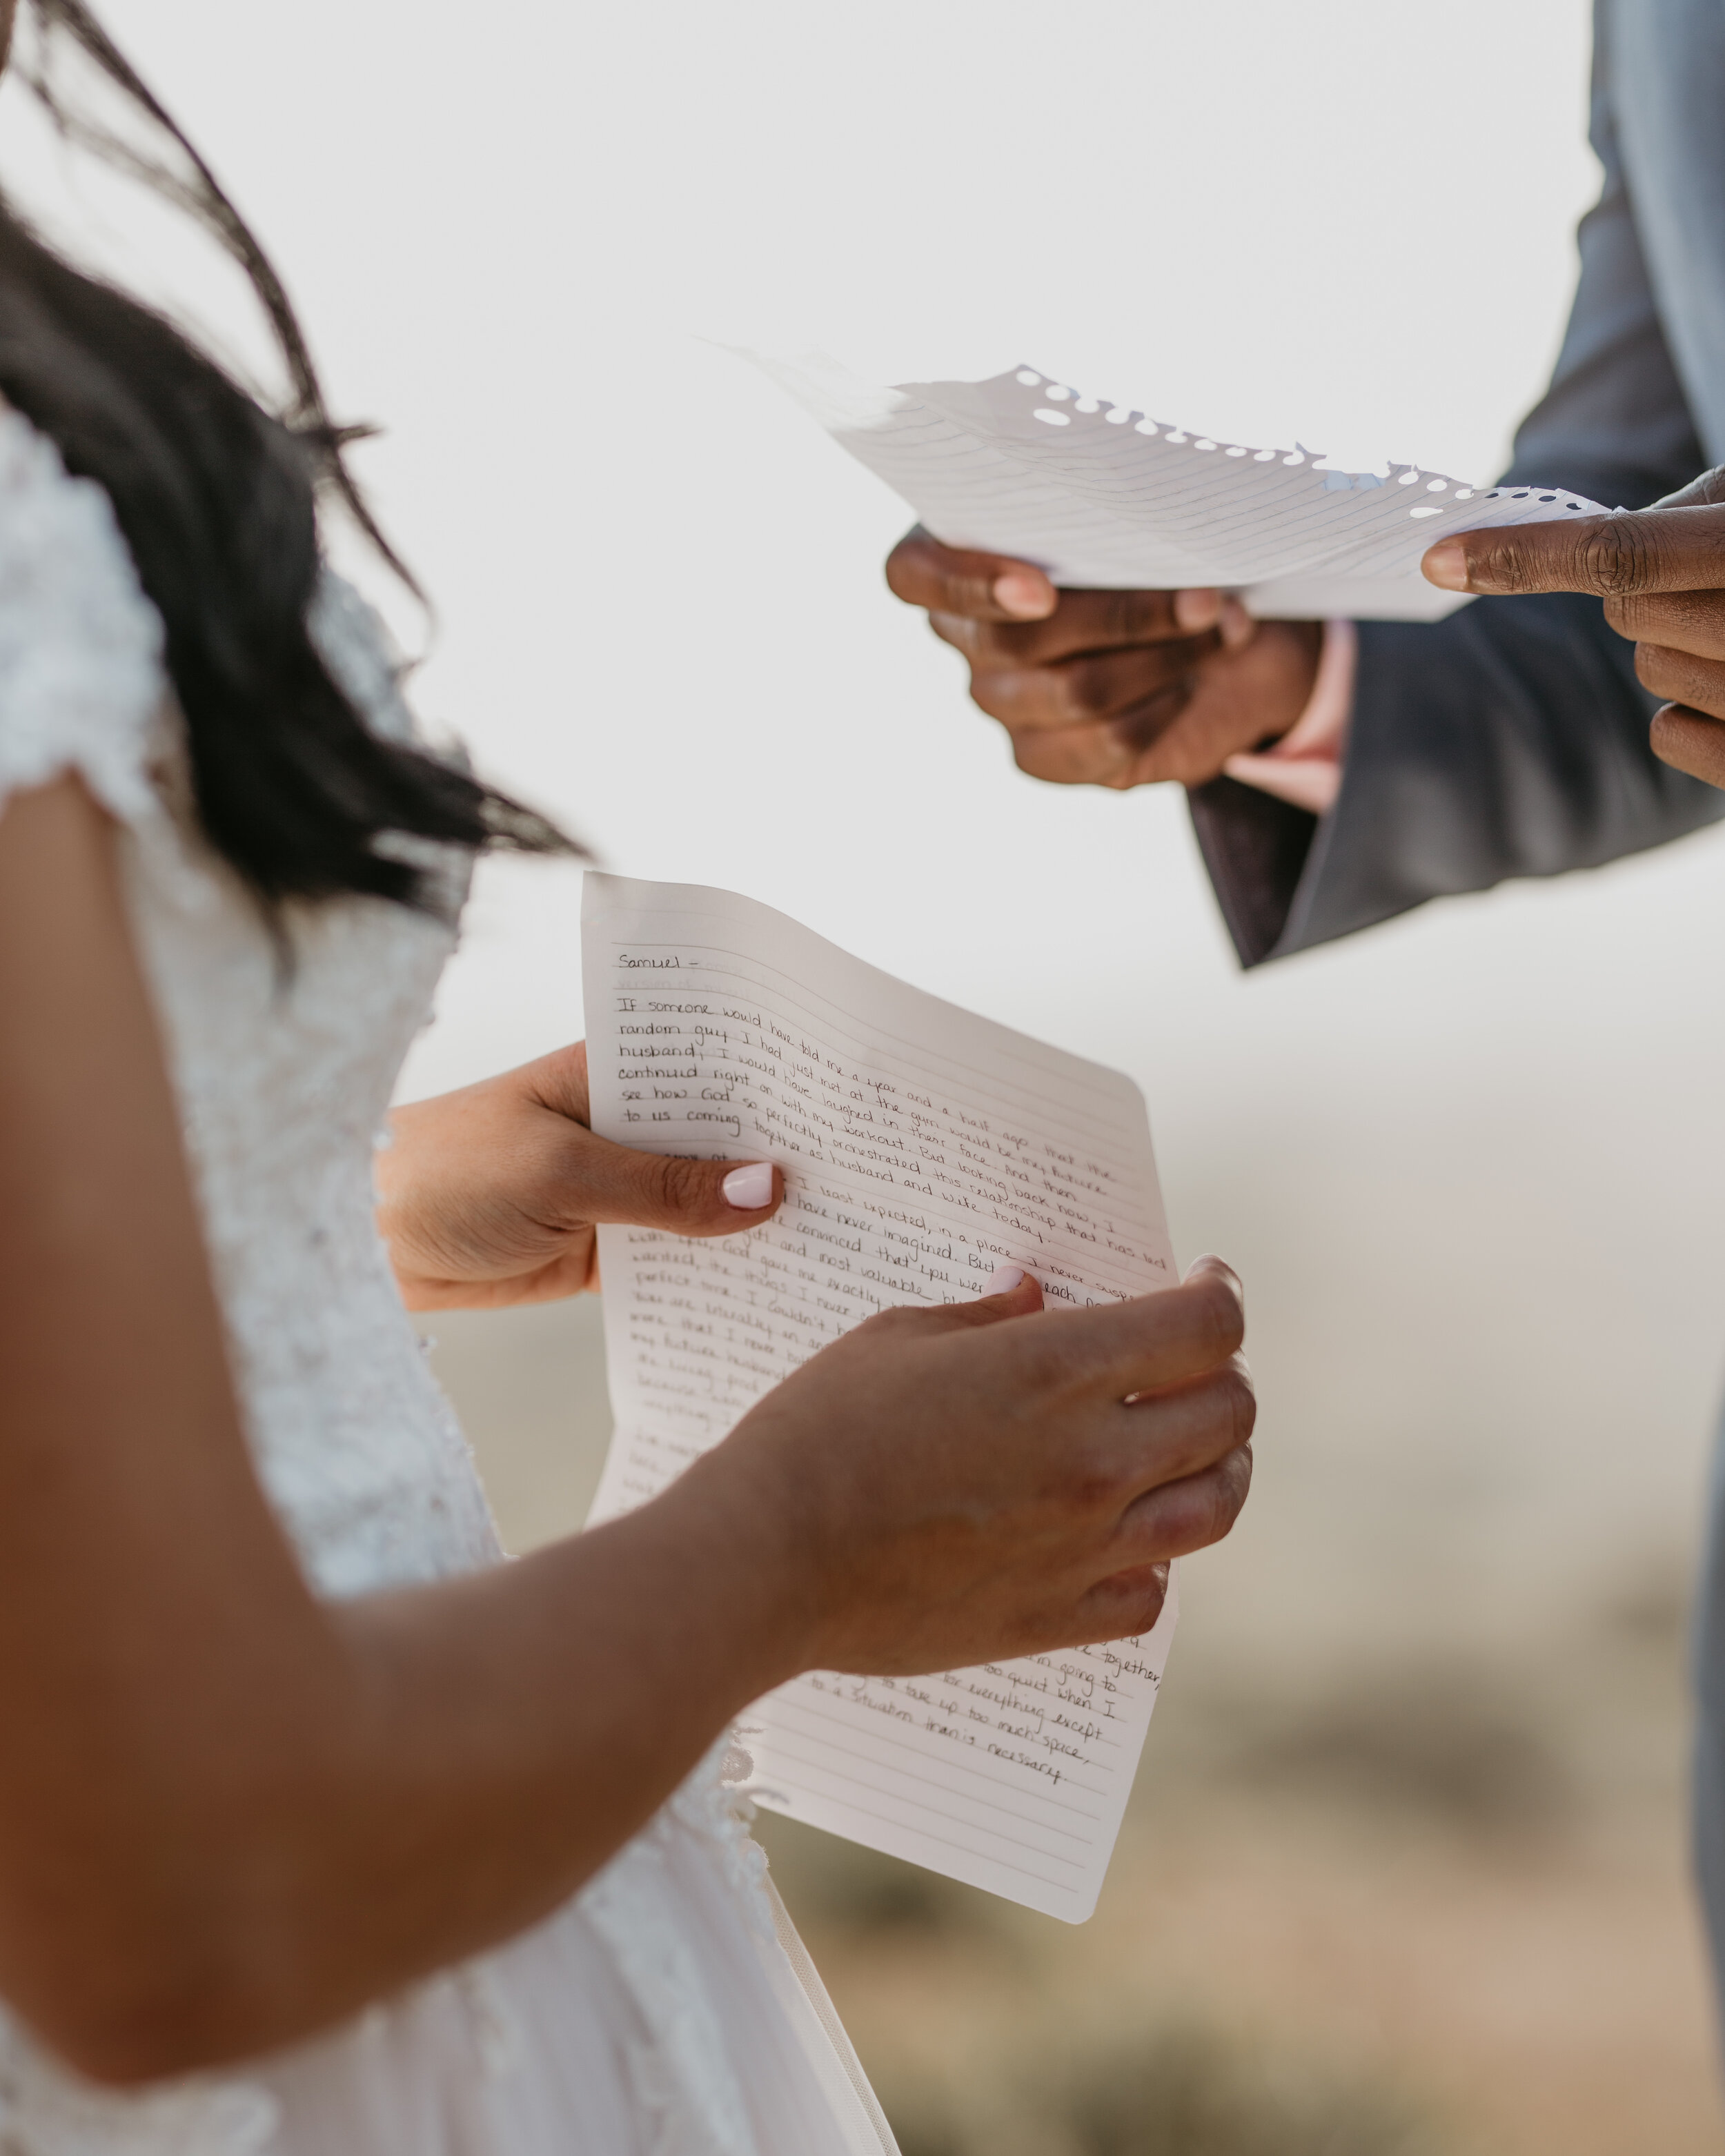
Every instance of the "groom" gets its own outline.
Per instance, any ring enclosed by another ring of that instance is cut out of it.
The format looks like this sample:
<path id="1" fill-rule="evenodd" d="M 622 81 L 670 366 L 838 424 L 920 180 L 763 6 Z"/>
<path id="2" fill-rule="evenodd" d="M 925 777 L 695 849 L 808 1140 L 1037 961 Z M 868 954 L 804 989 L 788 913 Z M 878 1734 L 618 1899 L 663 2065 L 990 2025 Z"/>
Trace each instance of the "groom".
<path id="1" fill-rule="evenodd" d="M 1007 726 L 1022 767 L 1046 778 L 1122 787 L 1173 778 L 1185 783 L 1204 857 L 1242 963 L 1251 966 L 1370 926 L 1437 896 L 1588 865 L 1657 844 L 1725 815 L 1725 21 L 1722 0 L 1596 0 L 1591 139 L 1605 171 L 1601 199 L 1580 225 L 1580 285 L 1551 386 L 1517 434 L 1508 484 L 1559 485 L 1642 512 L 1450 537 L 1427 554 L 1426 575 L 1446 588 L 1497 596 L 1435 624 L 1250 623 L 1218 593 L 1057 592 L 1034 567 L 908 536 L 888 561 L 888 582 L 969 659 L 974 699 Z M 1697 1861 L 1717 1969 L 1725 1979 L 1725 1471 L 1720 1474 L 1697 1621 Z"/>

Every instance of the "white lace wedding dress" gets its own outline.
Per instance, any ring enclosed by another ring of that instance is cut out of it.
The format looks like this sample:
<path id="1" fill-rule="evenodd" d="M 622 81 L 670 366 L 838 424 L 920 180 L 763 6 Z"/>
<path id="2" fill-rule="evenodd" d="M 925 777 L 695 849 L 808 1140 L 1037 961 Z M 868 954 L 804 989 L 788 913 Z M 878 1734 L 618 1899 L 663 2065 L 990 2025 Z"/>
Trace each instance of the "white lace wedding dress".
<path id="1" fill-rule="evenodd" d="M 248 1434 L 264 1483 L 320 1589 L 340 1596 L 498 1563 L 501 1553 L 469 1450 L 407 1322 L 372 1223 L 371 1157 L 394 1079 L 454 939 L 439 922 L 380 901 L 353 900 L 298 911 L 295 973 L 285 987 L 256 910 L 190 822 L 184 757 L 160 659 L 161 633 L 100 490 L 66 476 L 53 449 L 15 413 L 0 412 L 0 798 L 74 767 L 121 824 L 129 906 L 167 1042 Z M 7 2156 L 880 2156 L 892 2139 L 764 1876 L 764 1862 L 721 1779 L 722 1748 L 571 1904 L 503 1948 L 413 1987 L 319 2040 L 239 2069 L 133 2093 L 100 2091 L 61 2067 L 20 2025 L 0 2015 L 0 2149 Z M 408 726 L 373 619 L 348 588 L 326 582 L 316 628 L 329 661 L 382 731 Z"/>

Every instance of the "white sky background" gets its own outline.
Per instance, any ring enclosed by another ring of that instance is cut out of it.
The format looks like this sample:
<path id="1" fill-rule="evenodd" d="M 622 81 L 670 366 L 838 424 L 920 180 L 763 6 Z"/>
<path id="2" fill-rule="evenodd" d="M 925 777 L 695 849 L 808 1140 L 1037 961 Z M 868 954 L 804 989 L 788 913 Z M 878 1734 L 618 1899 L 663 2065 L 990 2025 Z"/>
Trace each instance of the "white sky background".
<path id="1" fill-rule="evenodd" d="M 443 609 L 420 707 L 463 732 L 484 769 L 567 820 L 617 870 L 742 889 L 924 986 L 1135 1072 L 1148 1094 L 1181 1249 L 1224 1246 L 1247 1275 L 1266 1417 L 1256 1522 L 1221 1560 L 1229 1578 L 1297 1591 L 1306 1550 L 1345 1549 L 1362 1594 L 1512 1598 L 1522 1575 L 1577 1577 L 1601 1550 L 1631 1567 L 1681 1548 L 1695 1497 L 1721 1329 L 1720 933 L 1725 854 L 1711 837 L 1599 876 L 1455 905 L 1250 979 L 1235 971 L 1174 796 L 1052 790 L 1024 778 L 963 694 L 958 663 L 884 592 L 879 564 L 907 513 L 762 380 L 696 336 L 813 343 L 901 375 L 1030 363 L 1233 439 L 1291 438 L 1359 463 L 1386 454 L 1486 479 L 1551 362 L 1573 280 L 1572 223 L 1595 184 L 1584 138 L 1587 22 L 1583 0 L 1322 1 L 890 0 L 457 8 L 434 0 L 106 0 L 105 17 L 200 142 L 276 253 L 313 332 L 337 411 L 389 429 L 361 458 L 381 511 Z M 495 1068 L 579 1033 L 576 876 L 561 868 L 492 868 L 407 1086 L 425 1091 Z M 187 280 L 207 319 L 241 319 L 153 223 L 130 243 L 131 275 Z M 1408 1555 L 1410 1521 L 1429 1530 L 1429 1564 Z M 25 157 L 15 91 L 0 106 Z"/>

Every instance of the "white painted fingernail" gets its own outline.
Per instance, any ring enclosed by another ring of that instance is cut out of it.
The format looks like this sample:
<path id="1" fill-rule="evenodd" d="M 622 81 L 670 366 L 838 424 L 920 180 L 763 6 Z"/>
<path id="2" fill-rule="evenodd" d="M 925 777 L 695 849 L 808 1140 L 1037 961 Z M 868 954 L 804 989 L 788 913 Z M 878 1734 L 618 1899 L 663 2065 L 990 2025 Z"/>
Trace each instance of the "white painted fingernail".
<path id="1" fill-rule="evenodd" d="M 1002 1265 L 992 1274 L 983 1291 L 986 1296 L 1009 1292 L 1018 1286 L 1025 1277 L 1024 1268 L 1011 1265 Z"/>
<path id="2" fill-rule="evenodd" d="M 736 1168 L 725 1177 L 720 1188 L 727 1204 L 738 1209 L 757 1209 L 772 1203 L 773 1172 L 771 1163 L 752 1163 Z"/>

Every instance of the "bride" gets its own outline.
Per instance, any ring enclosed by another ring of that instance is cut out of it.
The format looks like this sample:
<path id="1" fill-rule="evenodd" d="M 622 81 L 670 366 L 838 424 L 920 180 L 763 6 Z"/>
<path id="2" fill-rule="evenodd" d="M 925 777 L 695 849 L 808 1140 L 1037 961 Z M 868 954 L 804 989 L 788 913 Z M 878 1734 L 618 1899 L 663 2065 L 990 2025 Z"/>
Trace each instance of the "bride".
<path id="1" fill-rule="evenodd" d="M 593 1286 L 593 1222 L 633 1220 L 706 1236 L 757 1224 L 783 1195 L 777 1170 L 648 1159 L 592 1136 L 578 1048 L 398 1116 L 373 1159 L 393 1079 L 450 946 L 469 862 L 487 842 L 555 848 L 549 826 L 417 744 L 371 614 L 320 562 L 315 483 L 366 518 L 290 309 L 254 239 L 80 0 L 30 0 L 32 85 L 79 140 L 102 131 L 61 98 L 56 54 L 92 71 L 178 162 L 173 189 L 244 265 L 275 326 L 299 403 L 278 422 L 165 321 L 69 266 L 0 205 L 0 2147 L 19 2156 L 835 2156 L 891 2148 L 891 2134 L 773 1896 L 723 1771 L 727 1726 L 754 1698 L 807 1668 L 916 1672 L 1147 1630 L 1161 1603 L 1167 1559 L 1225 1534 L 1246 1491 L 1251 1410 L 1233 1276 L 1208 1260 L 1179 1289 L 1110 1309 L 1050 1314 L 1024 1277 L 965 1307 L 884 1314 L 814 1358 L 660 1498 L 616 1522 L 505 1564 L 464 1442 L 420 1356 L 403 1305 L 501 1304 Z"/>

